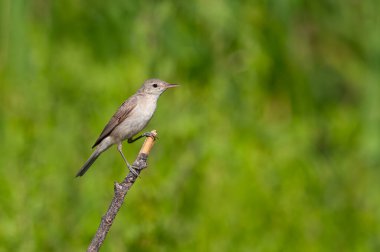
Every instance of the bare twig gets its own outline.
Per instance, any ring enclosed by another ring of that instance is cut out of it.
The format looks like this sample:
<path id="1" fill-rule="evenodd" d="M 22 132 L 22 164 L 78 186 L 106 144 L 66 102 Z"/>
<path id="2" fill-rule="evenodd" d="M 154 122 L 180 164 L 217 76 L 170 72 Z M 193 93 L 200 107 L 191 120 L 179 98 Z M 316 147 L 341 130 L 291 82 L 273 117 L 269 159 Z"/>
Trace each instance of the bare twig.
<path id="1" fill-rule="evenodd" d="M 130 171 L 125 179 L 120 183 L 115 182 L 114 187 L 114 196 L 110 205 L 105 215 L 102 217 L 101 222 L 96 233 L 91 242 L 87 250 L 89 252 L 99 251 L 100 248 L 103 243 L 110 228 L 118 212 L 124 201 L 124 199 L 127 193 L 136 180 L 136 178 Z M 157 134 L 155 130 L 151 131 L 152 135 L 151 137 L 147 137 L 136 159 L 133 164 L 133 166 L 138 174 L 145 168 L 147 167 L 147 159 L 151 149 L 152 149 Z"/>

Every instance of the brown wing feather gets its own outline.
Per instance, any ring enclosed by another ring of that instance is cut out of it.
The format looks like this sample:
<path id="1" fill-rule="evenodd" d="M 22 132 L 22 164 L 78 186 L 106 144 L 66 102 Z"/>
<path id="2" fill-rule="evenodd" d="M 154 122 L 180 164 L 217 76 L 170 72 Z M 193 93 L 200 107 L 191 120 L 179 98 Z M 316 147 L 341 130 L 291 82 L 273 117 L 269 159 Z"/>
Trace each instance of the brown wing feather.
<path id="1" fill-rule="evenodd" d="M 93 148 L 96 146 L 113 131 L 113 129 L 121 123 L 126 118 L 127 118 L 130 113 L 136 106 L 137 102 L 137 98 L 134 96 L 132 96 L 123 103 L 112 117 L 103 130 L 93 146 L 91 147 Z"/>

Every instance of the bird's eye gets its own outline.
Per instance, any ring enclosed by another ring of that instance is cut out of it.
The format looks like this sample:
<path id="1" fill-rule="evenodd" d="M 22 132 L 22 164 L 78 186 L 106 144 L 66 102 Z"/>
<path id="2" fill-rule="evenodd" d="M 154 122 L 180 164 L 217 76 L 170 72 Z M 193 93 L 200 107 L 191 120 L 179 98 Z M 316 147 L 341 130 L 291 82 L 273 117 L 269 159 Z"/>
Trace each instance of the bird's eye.
<path id="1" fill-rule="evenodd" d="M 156 88 L 157 88 L 158 85 L 157 84 L 153 84 L 153 87 Z"/>

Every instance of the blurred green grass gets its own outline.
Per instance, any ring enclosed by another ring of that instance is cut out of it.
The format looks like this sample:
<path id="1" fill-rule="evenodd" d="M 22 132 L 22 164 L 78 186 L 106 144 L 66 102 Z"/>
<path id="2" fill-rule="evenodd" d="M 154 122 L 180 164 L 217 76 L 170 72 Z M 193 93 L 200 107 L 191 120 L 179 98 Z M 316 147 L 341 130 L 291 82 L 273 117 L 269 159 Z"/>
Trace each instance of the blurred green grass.
<path id="1" fill-rule="evenodd" d="M 122 179 L 126 172 L 123 162 L 116 150 L 112 149 L 101 156 L 84 178 L 74 180 L 74 175 L 90 154 L 90 147 L 110 117 L 121 103 L 137 89 L 145 79 L 154 77 L 181 84 L 181 88 L 165 93 L 159 102 L 158 110 L 147 129 L 157 129 L 160 138 L 149 159 L 150 167 L 131 191 L 104 244 L 103 251 L 378 251 L 380 247 L 379 151 L 380 147 L 380 34 L 379 3 L 375 1 L 230 1 L 187 2 L 171 1 L 114 2 L 73 0 L 59 1 L 41 1 L 1 0 L 0 14 L 0 251 L 77 251 L 86 249 L 113 194 L 112 183 Z M 140 147 L 139 143 L 123 147 L 128 159 L 134 159 Z"/>

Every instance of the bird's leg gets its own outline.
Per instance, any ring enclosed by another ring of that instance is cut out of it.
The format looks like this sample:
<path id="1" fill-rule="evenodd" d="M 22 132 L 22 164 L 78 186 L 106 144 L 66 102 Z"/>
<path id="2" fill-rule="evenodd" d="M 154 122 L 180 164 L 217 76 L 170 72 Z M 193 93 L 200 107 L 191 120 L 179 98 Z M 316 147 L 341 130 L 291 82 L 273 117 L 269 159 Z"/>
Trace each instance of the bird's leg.
<path id="1" fill-rule="evenodd" d="M 124 155 L 122 151 L 122 143 L 119 143 L 117 148 L 126 164 L 131 173 L 137 177 L 138 177 L 138 173 L 136 171 L 133 167 L 133 166 L 129 164 Z"/>
<path id="2" fill-rule="evenodd" d="M 159 138 L 150 132 L 147 132 L 143 133 L 143 134 L 139 136 L 134 139 L 132 139 L 132 137 L 127 140 L 128 143 L 132 143 L 138 140 L 143 137 L 154 137 L 152 138 L 157 139 Z"/>
<path id="3" fill-rule="evenodd" d="M 142 135 L 139 136 L 134 139 L 132 139 L 132 137 L 127 140 L 128 143 L 132 143 L 138 140 L 144 136 Z"/>

